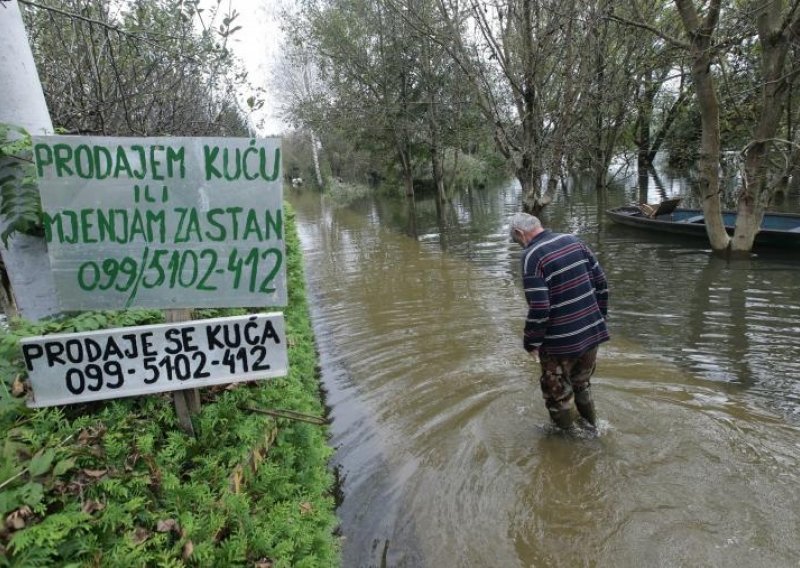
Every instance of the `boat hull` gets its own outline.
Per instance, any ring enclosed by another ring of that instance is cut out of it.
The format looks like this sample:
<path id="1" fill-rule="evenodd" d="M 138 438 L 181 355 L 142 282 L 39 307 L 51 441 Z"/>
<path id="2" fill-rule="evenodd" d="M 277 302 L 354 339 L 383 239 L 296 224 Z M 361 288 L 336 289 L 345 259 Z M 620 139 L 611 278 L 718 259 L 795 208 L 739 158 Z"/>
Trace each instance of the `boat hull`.
<path id="1" fill-rule="evenodd" d="M 651 218 L 645 216 L 634 206 L 625 206 L 607 210 L 606 214 L 617 223 L 650 231 L 676 234 L 707 239 L 706 230 L 701 209 L 676 209 L 673 213 Z M 762 247 L 800 248 L 800 215 L 783 213 L 765 213 L 762 228 L 756 236 L 754 246 Z M 727 232 L 733 235 L 736 213 L 728 211 L 723 213 L 723 218 Z"/>

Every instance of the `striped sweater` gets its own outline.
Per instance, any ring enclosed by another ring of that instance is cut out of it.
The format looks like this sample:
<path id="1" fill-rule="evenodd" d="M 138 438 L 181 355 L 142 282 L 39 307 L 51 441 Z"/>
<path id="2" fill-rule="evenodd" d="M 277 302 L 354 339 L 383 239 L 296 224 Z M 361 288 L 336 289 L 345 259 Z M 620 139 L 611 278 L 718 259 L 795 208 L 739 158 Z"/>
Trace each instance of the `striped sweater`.
<path id="1" fill-rule="evenodd" d="M 577 357 L 594 346 L 610 339 L 606 324 L 608 291 L 605 274 L 590 250 L 575 235 L 555 233 L 546 229 L 531 240 L 524 250 L 522 257 L 523 284 L 528 305 L 528 312 L 524 333 L 524 348 L 528 351 L 538 349 L 549 354 L 564 357 Z"/>

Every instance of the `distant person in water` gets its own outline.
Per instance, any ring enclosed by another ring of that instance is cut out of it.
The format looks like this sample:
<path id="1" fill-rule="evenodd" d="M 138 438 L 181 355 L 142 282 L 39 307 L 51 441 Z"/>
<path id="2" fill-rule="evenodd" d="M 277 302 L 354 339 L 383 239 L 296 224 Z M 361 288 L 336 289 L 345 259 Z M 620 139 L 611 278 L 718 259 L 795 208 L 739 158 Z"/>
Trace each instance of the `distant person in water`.
<path id="1" fill-rule="evenodd" d="M 524 249 L 522 256 L 522 277 L 528 312 L 524 330 L 523 346 L 541 365 L 540 384 L 548 411 L 555 424 L 564 429 L 571 428 L 579 416 L 593 426 L 597 425 L 596 411 L 591 393 L 590 379 L 594 371 L 599 344 L 610 339 L 606 323 L 608 299 L 607 281 L 604 272 L 590 249 L 574 235 L 556 233 L 543 228 L 539 219 L 526 213 L 516 213 L 510 219 L 510 237 Z"/>

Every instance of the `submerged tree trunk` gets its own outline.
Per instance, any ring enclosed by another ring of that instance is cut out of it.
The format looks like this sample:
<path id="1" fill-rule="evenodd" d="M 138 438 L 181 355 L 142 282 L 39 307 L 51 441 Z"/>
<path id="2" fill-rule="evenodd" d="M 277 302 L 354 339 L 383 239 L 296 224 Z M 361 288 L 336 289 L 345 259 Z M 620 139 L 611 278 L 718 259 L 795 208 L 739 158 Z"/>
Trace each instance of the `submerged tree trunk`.
<path id="1" fill-rule="evenodd" d="M 608 22 L 605 18 L 600 26 L 596 25 L 593 31 L 595 38 L 595 66 L 594 73 L 595 77 L 594 94 L 595 103 L 594 107 L 595 111 L 594 124 L 595 128 L 594 168 L 593 174 L 595 183 L 595 188 L 599 190 L 605 187 L 607 174 L 606 161 L 604 153 L 604 139 L 605 99 L 606 94 L 604 90 L 605 84 L 605 70 L 606 60 L 604 56 L 607 46 Z"/>
<path id="2" fill-rule="evenodd" d="M 644 80 L 644 88 L 643 93 L 638 102 L 637 107 L 636 134 L 637 156 L 637 165 L 639 173 L 645 170 L 652 163 L 649 159 L 651 144 L 651 125 L 653 113 L 654 100 L 658 90 L 655 86 L 652 77 L 652 71 L 648 71 Z"/>
<path id="3" fill-rule="evenodd" d="M 548 167 L 547 186 L 545 197 L 549 203 L 554 197 L 556 193 L 559 181 L 563 179 L 562 170 L 565 149 L 564 138 L 564 133 L 567 129 L 562 126 L 555 134 L 549 168 Z"/>
<path id="4" fill-rule="evenodd" d="M 452 173 L 449 186 L 446 190 L 448 198 L 452 198 L 453 195 L 456 189 L 458 178 L 458 167 L 459 163 L 460 149 L 458 145 L 453 149 L 453 156 Z M 467 184 L 471 184 L 471 180 L 467 179 Z"/>
<path id="5" fill-rule="evenodd" d="M 541 179 L 542 175 L 541 171 L 537 168 L 533 167 L 529 160 L 524 160 L 522 165 L 516 169 L 516 174 L 522 188 L 523 198 L 523 211 L 538 216 L 545 207 L 550 203 L 551 199 L 548 195 L 542 195 Z"/>
<path id="6" fill-rule="evenodd" d="M 430 147 L 430 152 L 432 175 L 436 189 L 438 201 L 443 202 L 446 200 L 446 196 L 441 148 L 440 149 L 439 125 L 437 120 L 433 96 L 431 96 L 429 103 L 429 125 L 431 138 Z"/>
<path id="7" fill-rule="evenodd" d="M 765 3 L 760 9 L 757 19 L 758 30 L 761 50 L 762 86 L 760 115 L 754 134 L 754 140 L 746 148 L 742 186 L 738 201 L 736 226 L 731 248 L 733 252 L 747 252 L 751 250 L 756 235 L 759 231 L 765 208 L 771 200 L 773 194 L 767 161 L 767 156 L 779 127 L 788 88 L 787 76 L 784 71 L 790 36 L 783 32 L 794 32 L 791 27 L 800 28 L 800 18 L 795 16 L 795 25 L 782 31 L 781 3 Z"/>
<path id="8" fill-rule="evenodd" d="M 549 202 L 541 193 L 541 183 L 542 171 L 539 158 L 541 140 L 542 122 L 537 104 L 537 92 L 535 50 L 533 45 L 534 31 L 534 6 L 532 0 L 522 0 L 520 22 L 522 29 L 522 56 L 523 70 L 519 93 L 516 103 L 518 115 L 521 119 L 522 141 L 519 159 L 516 170 L 517 176 L 521 183 L 524 197 L 523 210 L 537 216 Z"/>
<path id="9" fill-rule="evenodd" d="M 714 79 L 710 71 L 713 54 L 711 47 L 713 34 L 718 22 L 721 0 L 711 0 L 705 17 L 702 22 L 692 0 L 674 0 L 679 12 L 688 36 L 691 40 L 690 53 L 692 62 L 691 71 L 695 86 L 697 101 L 701 116 L 701 145 L 698 165 L 699 173 L 698 191 L 704 213 L 706 229 L 712 249 L 716 251 L 728 250 L 730 238 L 725 229 L 722 214 L 719 177 L 720 143 L 719 106 Z"/>
<path id="10" fill-rule="evenodd" d="M 310 134 L 312 150 L 312 155 L 316 180 L 318 187 L 323 189 L 324 185 L 324 181 L 321 172 L 319 156 L 321 144 L 313 129 L 311 129 Z"/>
<path id="11" fill-rule="evenodd" d="M 414 192 L 413 181 L 414 183 L 413 169 L 409 152 L 405 149 L 401 149 L 397 152 L 400 160 L 404 184 L 404 194 L 408 197 L 414 197 Z"/>
<path id="12" fill-rule="evenodd" d="M 442 159 L 438 148 L 432 148 L 431 155 L 431 163 L 434 183 L 436 188 L 437 198 L 440 202 L 444 202 L 447 198 L 444 179 L 442 163 Z"/>
<path id="13" fill-rule="evenodd" d="M 704 61 L 709 56 L 701 54 L 693 65 L 693 72 L 701 115 L 702 130 L 699 163 L 700 180 L 698 188 L 705 219 L 705 224 L 711 246 L 716 251 L 726 250 L 730 243 L 730 238 L 725 229 L 722 214 L 719 174 L 720 146 L 719 106 L 713 79 L 709 71 L 710 62 Z"/>
<path id="14" fill-rule="evenodd" d="M 614 150 L 619 135 L 624 123 L 624 117 L 626 113 L 626 109 L 621 105 L 610 126 L 606 128 L 605 137 L 605 142 L 602 148 L 601 154 L 597 156 L 598 162 L 595 174 L 595 185 L 598 190 L 606 189 L 608 184 L 608 174 L 614 155 Z"/>

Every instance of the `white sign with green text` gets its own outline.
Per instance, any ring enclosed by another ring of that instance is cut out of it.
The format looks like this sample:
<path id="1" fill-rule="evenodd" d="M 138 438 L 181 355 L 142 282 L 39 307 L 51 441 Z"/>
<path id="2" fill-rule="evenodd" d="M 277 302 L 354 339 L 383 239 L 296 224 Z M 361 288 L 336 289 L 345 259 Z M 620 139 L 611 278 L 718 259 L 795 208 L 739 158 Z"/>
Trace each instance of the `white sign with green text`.
<path id="1" fill-rule="evenodd" d="M 67 310 L 137 307 L 156 308 L 286 306 L 286 287 L 280 139 L 198 138 L 125 138 L 58 136 L 34 136 L 33 147 L 44 213 L 44 229 L 61 308 Z"/>

